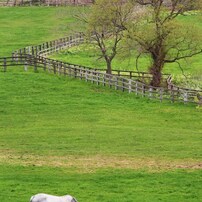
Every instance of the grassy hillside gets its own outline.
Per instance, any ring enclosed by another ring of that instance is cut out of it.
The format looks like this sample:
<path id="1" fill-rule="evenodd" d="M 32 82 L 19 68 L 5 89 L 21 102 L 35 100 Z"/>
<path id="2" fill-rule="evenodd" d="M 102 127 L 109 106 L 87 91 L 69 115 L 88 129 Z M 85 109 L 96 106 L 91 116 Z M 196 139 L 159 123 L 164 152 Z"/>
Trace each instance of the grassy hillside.
<path id="1" fill-rule="evenodd" d="M 6 8 L 4 7 L 0 7 L 0 36 L 1 40 L 0 47 L 0 56 L 9 55 L 13 51 L 17 49 L 22 48 L 29 45 L 34 45 L 61 37 L 72 31 L 67 26 L 76 20 L 72 17 L 75 10 L 81 9 L 83 8 L 77 7 L 76 8 L 72 6 L 72 7 L 16 7 Z"/>
<path id="2" fill-rule="evenodd" d="M 0 71 L 0 201 L 18 202 L 29 201 L 31 195 L 41 192 L 45 192 L 58 195 L 71 194 L 75 196 L 79 202 L 85 201 L 96 202 L 151 202 L 200 202 L 202 198 L 201 186 L 202 182 L 202 172 L 201 168 L 202 154 L 202 129 L 201 125 L 202 119 L 201 109 L 193 105 L 173 104 L 166 102 L 151 101 L 134 95 L 115 91 L 101 86 L 98 87 L 92 84 L 66 77 L 50 75 L 41 71 L 34 73 L 31 67 L 28 72 L 23 72 L 23 67 L 10 67 L 6 73 Z M 71 23 L 72 18 L 68 16 L 70 8 L 57 8 L 32 8 L 0 8 L 1 41 L 0 48 L 1 54 L 10 54 L 12 50 L 27 45 L 34 44 L 61 36 L 68 31 L 57 24 L 63 25 L 67 22 L 63 18 L 65 14 Z M 60 18 L 54 18 L 59 11 Z"/>
<path id="3" fill-rule="evenodd" d="M 0 197 L 1 201 L 7 201 L 16 202 L 29 201 L 31 195 L 42 191 L 59 195 L 63 195 L 65 193 L 70 193 L 76 197 L 79 202 L 100 202 L 104 201 L 109 202 L 135 202 L 133 201 L 142 202 L 161 202 L 159 201 L 168 202 L 172 201 L 175 202 L 200 202 L 202 197 L 201 188 L 201 172 L 199 171 L 192 172 L 188 171 L 172 171 L 152 173 L 151 172 L 127 170 L 122 169 L 118 170 L 106 169 L 95 172 L 83 173 L 77 173 L 73 169 L 54 167 L 36 166 L 30 165 L 28 166 L 1 166 L 0 171 L 0 185 L 1 193 Z"/>
<path id="4" fill-rule="evenodd" d="M 69 154 L 78 155 L 116 155 L 142 158 L 141 157 L 151 158 L 180 160 L 189 159 L 197 160 L 201 158 L 202 150 L 199 138 L 201 134 L 201 113 L 191 105 L 183 105 L 167 103 L 161 104 L 158 101 L 154 102 L 141 98 L 135 96 L 109 90 L 72 79 L 43 74 L 8 72 L 5 74 L 1 73 L 0 85 L 1 103 L 1 146 L 3 149 L 12 148 L 14 154 L 24 154 L 27 150 L 34 155 L 57 155 L 61 156 Z"/>
<path id="5" fill-rule="evenodd" d="M 6 73 L 0 73 L 0 124 L 1 128 L 0 132 L 1 146 L 0 160 L 1 178 L 0 186 L 1 192 L 0 200 L 5 201 L 9 195 L 9 202 L 28 201 L 28 197 L 37 192 L 46 192 L 58 194 L 72 193 L 82 201 L 125 201 L 164 201 L 200 201 L 202 193 L 200 187 L 202 179 L 200 169 L 202 156 L 201 142 L 202 134 L 201 125 L 202 115 L 200 110 L 191 105 L 187 105 L 154 102 L 131 95 L 100 87 L 82 81 L 40 73 L 36 74 L 31 72 L 25 73 L 15 69 L 11 70 Z"/>

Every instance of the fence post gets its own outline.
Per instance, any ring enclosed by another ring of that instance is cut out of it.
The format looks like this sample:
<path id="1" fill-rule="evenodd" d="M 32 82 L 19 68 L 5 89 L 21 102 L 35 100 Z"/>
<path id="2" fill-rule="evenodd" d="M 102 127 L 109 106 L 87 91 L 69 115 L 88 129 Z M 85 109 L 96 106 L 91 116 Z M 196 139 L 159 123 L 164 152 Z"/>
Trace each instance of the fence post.
<path id="1" fill-rule="evenodd" d="M 34 61 L 34 72 L 37 72 L 37 58 L 35 56 Z"/>
<path id="2" fill-rule="evenodd" d="M 28 65 L 32 66 L 32 55 L 28 55 Z"/>
<path id="3" fill-rule="evenodd" d="M 42 49 L 42 45 L 39 45 L 39 50 L 41 53 Z"/>
<path id="4" fill-rule="evenodd" d="M 22 64 L 22 50 L 20 48 L 20 61 Z"/>
<path id="5" fill-rule="evenodd" d="M 82 80 L 82 71 L 81 66 L 79 66 L 80 70 L 79 72 L 80 74 L 80 80 Z"/>
<path id="6" fill-rule="evenodd" d="M 35 46 L 35 50 L 36 50 L 35 56 L 37 56 L 38 52 L 38 46 Z"/>
<path id="7" fill-rule="evenodd" d="M 138 82 L 136 80 L 135 90 L 137 96 L 138 94 Z"/>
<path id="8" fill-rule="evenodd" d="M 164 101 L 163 100 L 163 88 L 160 88 L 160 92 L 159 90 L 160 94 L 160 102 Z"/>
<path id="9" fill-rule="evenodd" d="M 118 90 L 118 79 L 116 75 L 115 80 L 115 90 Z"/>
<path id="10" fill-rule="evenodd" d="M 175 90 L 171 89 L 171 102 L 175 103 L 174 102 L 174 91 Z"/>
<path id="11" fill-rule="evenodd" d="M 188 92 L 186 91 L 185 90 L 183 94 L 184 100 L 184 104 L 187 104 L 188 100 Z"/>
<path id="12" fill-rule="evenodd" d="M 44 71 L 46 71 L 46 66 L 47 62 L 45 57 L 43 63 L 44 61 Z"/>
<path id="13" fill-rule="evenodd" d="M 51 71 L 50 66 L 50 61 L 48 59 L 47 64 L 48 68 L 48 72 L 50 72 Z"/>
<path id="14" fill-rule="evenodd" d="M 145 95 L 145 86 L 142 82 L 142 97 L 146 96 Z"/>
<path id="15" fill-rule="evenodd" d="M 26 71 L 27 73 L 28 69 L 28 65 L 27 61 L 25 61 L 24 66 L 24 71 Z"/>
<path id="16" fill-rule="evenodd" d="M 100 84 L 99 79 L 100 81 L 100 76 L 99 72 L 96 72 L 97 80 L 97 85 L 99 85 Z"/>
<path id="17" fill-rule="evenodd" d="M 149 89 L 149 97 L 152 98 L 153 96 L 153 88 L 151 86 Z"/>
<path id="18" fill-rule="evenodd" d="M 56 74 L 56 67 L 55 62 L 53 62 L 53 66 L 54 74 Z"/>
<path id="19" fill-rule="evenodd" d="M 85 77 L 86 83 L 88 80 L 88 72 L 87 71 L 89 70 L 85 70 Z"/>
<path id="20" fill-rule="evenodd" d="M 72 69 L 71 65 L 68 65 L 68 74 L 71 78 L 72 74 L 71 72 L 73 71 L 71 71 Z"/>
<path id="21" fill-rule="evenodd" d="M 7 59 L 5 57 L 4 60 L 3 71 L 6 72 L 7 68 Z"/>
<path id="22" fill-rule="evenodd" d="M 74 65 L 74 78 L 77 78 L 77 69 Z"/>
<path id="23" fill-rule="evenodd" d="M 132 87 L 131 86 L 132 80 L 130 78 L 129 81 L 128 87 L 129 93 L 131 93 Z"/>
<path id="24" fill-rule="evenodd" d="M 32 47 L 28 46 L 28 54 L 31 54 L 31 48 Z"/>
<path id="25" fill-rule="evenodd" d="M 91 72 L 91 83 L 94 83 L 94 72 L 91 71 L 90 74 Z"/>
<path id="26" fill-rule="evenodd" d="M 103 77 L 103 86 L 106 86 L 106 74 L 104 74 Z"/>
<path id="27" fill-rule="evenodd" d="M 33 46 L 31 47 L 32 51 L 32 55 L 34 56 L 34 47 Z"/>
<path id="28" fill-rule="evenodd" d="M 58 74 L 59 75 L 61 75 L 61 63 L 57 62 Z"/>
<path id="29" fill-rule="evenodd" d="M 49 49 L 49 44 L 50 43 L 46 42 L 46 48 Z"/>
<path id="30" fill-rule="evenodd" d="M 132 71 L 130 71 L 130 79 L 132 79 Z"/>
<path id="31" fill-rule="evenodd" d="M 109 87 L 112 88 L 112 75 L 109 75 Z"/>
<path id="32" fill-rule="evenodd" d="M 66 75 L 66 70 L 67 68 L 65 64 L 63 64 L 63 71 L 65 77 Z"/>
<path id="33" fill-rule="evenodd" d="M 24 56 L 26 53 L 26 48 L 24 48 Z"/>

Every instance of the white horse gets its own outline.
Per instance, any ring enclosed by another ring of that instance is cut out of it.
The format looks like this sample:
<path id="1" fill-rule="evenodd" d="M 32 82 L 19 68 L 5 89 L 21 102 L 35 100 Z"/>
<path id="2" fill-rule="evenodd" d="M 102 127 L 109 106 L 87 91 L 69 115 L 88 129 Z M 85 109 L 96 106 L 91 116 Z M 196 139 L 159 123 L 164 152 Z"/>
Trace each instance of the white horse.
<path id="1" fill-rule="evenodd" d="M 31 197 L 30 202 L 77 202 L 77 200 L 71 196 L 70 195 L 58 196 L 48 195 L 50 194 L 39 193 L 41 194 L 37 194 Z"/>

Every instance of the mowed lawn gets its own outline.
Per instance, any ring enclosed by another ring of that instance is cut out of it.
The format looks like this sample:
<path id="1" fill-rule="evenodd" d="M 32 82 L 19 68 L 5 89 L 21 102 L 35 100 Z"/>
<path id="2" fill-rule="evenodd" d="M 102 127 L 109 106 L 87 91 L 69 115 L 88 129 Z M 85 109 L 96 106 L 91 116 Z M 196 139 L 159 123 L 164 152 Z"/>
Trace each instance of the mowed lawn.
<path id="1" fill-rule="evenodd" d="M 158 202 L 162 201 L 169 202 L 197 202 L 202 201 L 202 193 L 201 189 L 202 179 L 202 111 L 194 105 L 175 104 L 164 102 L 153 101 L 130 94 L 116 91 L 104 87 L 67 77 L 51 75 L 42 71 L 33 74 L 33 68 L 29 68 L 29 72 L 23 72 L 23 67 L 9 68 L 6 73 L 0 71 L 0 193 L 0 201 L 19 202 L 28 201 L 32 194 L 43 192 L 59 195 L 70 194 L 75 196 L 79 202 L 136 202 Z M 18 32 L 24 34 L 23 30 L 22 19 L 28 19 L 29 13 L 38 12 L 38 20 L 45 23 L 25 24 L 28 28 L 34 44 L 56 37 L 50 30 L 54 26 L 45 27 L 43 33 L 34 31 L 33 26 L 46 26 L 44 12 L 51 15 L 62 8 L 0 8 L 0 14 L 7 23 L 13 23 L 14 18 Z M 0 44 L 2 53 L 10 53 L 14 49 L 26 45 L 30 45 L 29 41 L 23 36 L 21 41 L 17 38 L 17 45 L 14 41 L 7 47 L 4 41 Z M 9 29 L 10 38 L 19 37 L 15 29 Z M 10 15 L 2 15 L 2 9 L 6 9 Z M 58 36 L 67 31 L 58 29 Z M 2 39 L 7 39 L 8 36 L 0 32 Z"/>

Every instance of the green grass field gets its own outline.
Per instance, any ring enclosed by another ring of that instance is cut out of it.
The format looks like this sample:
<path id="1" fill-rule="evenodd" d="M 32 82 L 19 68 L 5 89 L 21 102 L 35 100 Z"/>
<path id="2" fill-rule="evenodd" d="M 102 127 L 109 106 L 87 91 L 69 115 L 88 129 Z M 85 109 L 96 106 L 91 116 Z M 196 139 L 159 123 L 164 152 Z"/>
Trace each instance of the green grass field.
<path id="1" fill-rule="evenodd" d="M 5 73 L 0 71 L 0 201 L 19 202 L 28 202 L 31 195 L 42 192 L 58 195 L 71 194 L 75 196 L 79 202 L 136 202 L 198 202 L 202 201 L 202 172 L 201 168 L 202 156 L 202 110 L 193 105 L 173 104 L 166 102 L 153 101 L 130 94 L 120 92 L 67 77 L 51 75 L 42 71 L 33 74 L 33 68 L 29 68 L 29 72 L 23 72 L 23 67 L 11 68 Z M 0 24 L 4 31 L 0 31 L 1 39 L 1 54 L 9 54 L 14 49 L 52 39 L 67 32 L 66 30 L 58 29 L 57 35 L 51 32 L 51 23 L 47 27 L 45 13 L 54 18 L 56 11 L 62 8 L 0 8 Z M 23 36 L 21 42 L 18 33 L 24 34 L 24 18 L 28 18 L 32 12 L 30 20 L 35 18 L 36 13 L 39 22 L 26 23 L 26 27 L 30 32 L 31 42 Z M 16 26 L 17 31 L 5 26 L 3 22 Z M 5 41 L 9 38 L 15 40 L 7 47 Z M 34 26 L 45 31 L 36 32 Z M 9 28 L 9 36 L 3 33 Z M 54 19 L 56 28 L 58 19 Z"/>
<path id="2" fill-rule="evenodd" d="M 43 42 L 48 41 L 62 37 L 66 36 L 66 35 L 74 30 L 67 29 L 69 28 L 74 29 L 69 25 L 76 21 L 73 17 L 73 13 L 77 10 L 83 8 L 75 7 L 64 7 L 66 8 L 60 7 L 22 7 L 12 8 L 0 7 L 0 36 L 1 40 L 0 47 L 0 56 L 6 56 L 11 54 L 11 52 L 16 50 L 20 48 L 23 48 L 29 45 L 36 45 Z"/>

